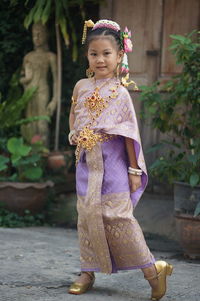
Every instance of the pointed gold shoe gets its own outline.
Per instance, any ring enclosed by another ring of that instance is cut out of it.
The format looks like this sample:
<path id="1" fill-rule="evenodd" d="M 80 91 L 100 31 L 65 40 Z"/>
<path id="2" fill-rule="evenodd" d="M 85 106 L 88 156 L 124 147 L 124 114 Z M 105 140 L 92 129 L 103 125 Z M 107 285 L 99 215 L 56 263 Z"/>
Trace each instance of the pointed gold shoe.
<path id="1" fill-rule="evenodd" d="M 155 301 L 159 300 L 165 295 L 166 291 L 166 286 L 167 288 L 166 282 L 166 278 L 172 274 L 173 270 L 173 266 L 164 261 L 157 261 L 155 264 L 156 272 L 157 270 L 157 275 L 155 276 L 149 277 L 145 277 L 145 279 L 150 280 L 154 279 L 158 279 L 158 285 L 157 289 L 152 288 L 152 291 L 151 300 Z"/>
<path id="2" fill-rule="evenodd" d="M 95 277 L 94 273 L 88 272 L 83 272 L 86 273 L 90 278 L 92 280 L 88 283 L 84 284 L 76 282 L 71 285 L 69 289 L 68 293 L 71 294 L 79 295 L 85 293 L 92 288 L 95 281 Z"/>

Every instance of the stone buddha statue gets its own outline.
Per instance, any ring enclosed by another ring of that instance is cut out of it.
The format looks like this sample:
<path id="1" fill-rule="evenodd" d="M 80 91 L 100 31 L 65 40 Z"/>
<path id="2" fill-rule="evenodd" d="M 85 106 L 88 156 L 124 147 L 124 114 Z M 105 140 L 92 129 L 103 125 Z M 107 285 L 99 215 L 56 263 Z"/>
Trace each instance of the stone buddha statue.
<path id="1" fill-rule="evenodd" d="M 44 115 L 52 116 L 56 108 L 57 102 L 57 72 L 56 55 L 49 51 L 47 41 L 47 31 L 46 26 L 40 23 L 35 23 L 32 28 L 32 38 L 34 46 L 34 50 L 25 55 L 22 68 L 20 82 L 26 90 L 32 87 L 37 87 L 36 92 L 32 98 L 29 102 L 26 108 L 25 115 L 26 118 L 35 116 Z M 48 147 L 49 145 L 49 132 L 48 121 L 44 120 L 38 120 L 40 121 L 35 121 L 21 127 L 21 133 L 27 142 L 31 142 L 32 137 L 36 135 L 40 136 L 45 146 Z M 49 86 L 48 79 L 49 72 L 51 72 L 52 78 L 52 90 Z"/>

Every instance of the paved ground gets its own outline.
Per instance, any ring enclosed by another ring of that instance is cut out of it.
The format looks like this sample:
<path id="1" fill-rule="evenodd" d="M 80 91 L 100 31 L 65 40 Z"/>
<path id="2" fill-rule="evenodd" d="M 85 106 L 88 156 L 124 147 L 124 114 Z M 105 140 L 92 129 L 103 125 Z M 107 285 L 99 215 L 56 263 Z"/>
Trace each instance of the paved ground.
<path id="1" fill-rule="evenodd" d="M 67 294 L 67 289 L 76 276 L 79 270 L 79 256 L 77 236 L 76 230 L 60 228 L 35 227 L 35 228 L 10 229 L 6 228 L 0 228 L 0 301 L 71 301 L 75 300 L 88 301 L 101 301 L 105 300 L 112 301 L 142 301 L 149 300 L 150 292 L 148 282 L 144 280 L 141 270 L 126 271 L 110 276 L 102 274 L 97 274 L 94 288 L 89 293 L 79 296 L 75 296 Z M 172 276 L 168 278 L 169 289 L 166 295 L 162 300 L 181 301 L 200 301 L 200 261 L 188 261 L 183 258 L 179 245 L 171 238 L 176 238 L 172 213 L 173 207 L 171 201 L 163 200 L 158 202 L 156 198 L 153 199 L 146 195 L 141 203 L 135 213 L 143 229 L 149 233 L 146 235 L 148 244 L 157 259 L 165 259 L 174 265 L 174 272 Z"/>
<path id="2" fill-rule="evenodd" d="M 126 271 L 110 276 L 101 274 L 97 274 L 94 289 L 88 293 L 79 297 L 67 294 L 67 288 L 76 276 L 79 269 L 77 235 L 76 230 L 57 228 L 34 228 L 12 229 L 6 229 L 0 228 L 0 301 L 60 301 L 69 300 L 94 301 L 106 300 L 111 301 L 117 300 L 122 301 L 144 301 L 149 299 L 150 290 L 148 284 L 144 279 L 140 270 Z M 184 260 L 177 248 L 176 244 L 154 239 L 148 239 L 148 243 L 157 259 L 160 258 L 165 259 L 174 265 L 174 273 L 169 279 L 169 288 L 167 294 L 163 300 L 184 301 L 200 301 L 200 266 L 199 262 L 189 262 Z M 157 251 L 158 248 L 163 250 L 167 248 L 167 252 Z"/>

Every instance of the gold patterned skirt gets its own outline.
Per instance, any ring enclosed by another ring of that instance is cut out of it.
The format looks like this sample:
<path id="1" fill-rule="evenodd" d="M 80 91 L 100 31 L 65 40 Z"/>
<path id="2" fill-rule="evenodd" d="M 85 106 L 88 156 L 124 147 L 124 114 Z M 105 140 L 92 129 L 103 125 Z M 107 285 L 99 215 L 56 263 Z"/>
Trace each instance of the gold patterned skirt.
<path id="1" fill-rule="evenodd" d="M 77 203 L 78 217 L 78 230 L 80 249 L 81 271 L 98 271 L 109 274 L 122 270 L 148 267 L 153 264 L 155 260 L 146 243 L 141 229 L 137 221 L 133 215 L 133 205 L 131 201 L 128 182 L 128 176 L 119 177 L 115 177 L 117 181 L 123 182 L 124 191 L 120 192 L 115 192 L 109 191 L 109 183 L 108 181 L 107 193 L 102 193 L 102 187 L 107 180 L 105 165 L 113 159 L 116 164 L 111 164 L 112 168 L 123 169 L 123 164 L 127 164 L 125 157 L 120 160 L 106 155 L 107 149 L 112 154 L 114 150 L 116 155 L 116 149 L 123 154 L 125 153 L 123 147 L 123 140 L 115 139 L 111 141 L 102 143 L 97 143 L 91 151 L 85 152 L 85 159 L 79 162 L 77 168 L 77 193 L 78 199 Z M 85 196 L 82 192 L 79 185 L 81 181 L 85 181 L 87 184 Z M 116 180 L 113 177 L 112 182 Z M 117 187 L 120 184 L 116 183 Z"/>

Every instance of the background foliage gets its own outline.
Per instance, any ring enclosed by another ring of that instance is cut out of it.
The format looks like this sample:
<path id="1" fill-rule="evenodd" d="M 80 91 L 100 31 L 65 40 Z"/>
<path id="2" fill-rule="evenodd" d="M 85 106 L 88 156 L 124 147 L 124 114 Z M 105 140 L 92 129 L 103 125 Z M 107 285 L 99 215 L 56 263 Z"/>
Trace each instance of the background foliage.
<path id="1" fill-rule="evenodd" d="M 0 3 L 0 66 L 0 104 L 7 99 L 10 92 L 10 84 L 13 74 L 16 74 L 16 80 L 21 67 L 24 55 L 33 49 L 31 34 L 31 27 L 27 31 L 24 26 L 24 20 L 26 16 L 35 2 L 35 0 L 28 1 L 19 1 L 1 0 Z M 75 27 L 74 30 L 76 34 L 78 53 L 77 61 L 73 62 L 71 45 L 68 49 L 64 42 L 62 43 L 63 63 L 63 67 L 62 106 L 60 141 L 61 147 L 65 148 L 66 144 L 68 128 L 68 114 L 73 87 L 78 79 L 85 77 L 86 61 L 84 57 L 84 52 L 81 45 L 81 41 L 83 26 L 82 12 L 79 7 L 74 7 L 70 9 L 69 14 Z M 85 19 L 91 18 L 95 21 L 98 20 L 98 1 L 87 1 L 86 5 L 84 0 L 82 0 L 85 10 Z M 50 33 L 49 40 L 50 51 L 56 52 L 55 30 L 54 21 L 50 19 L 47 25 Z M 55 116 L 54 116 L 51 123 L 51 132 L 53 133 L 51 139 L 51 143 L 54 139 Z M 22 87 L 18 84 L 18 94 L 22 93 Z M 17 83 L 15 83 L 15 92 L 16 90 Z"/>
<path id="2" fill-rule="evenodd" d="M 161 88 L 158 81 L 149 87 L 142 87 L 141 101 L 143 101 L 145 110 L 143 116 L 151 117 L 151 123 L 152 127 L 158 129 L 165 135 L 166 139 L 157 144 L 152 147 L 151 152 L 165 146 L 165 150 L 162 157 L 158 158 L 152 165 L 150 169 L 153 175 L 157 176 L 165 181 L 167 180 L 172 183 L 174 181 L 182 181 L 188 183 L 192 186 L 200 185 L 200 45 L 196 30 L 186 36 L 174 35 L 170 35 L 173 40 L 170 49 L 175 56 L 177 64 L 182 64 L 183 68 L 181 73 L 173 77 Z M 160 93 L 160 88 L 168 92 L 164 94 Z"/>

